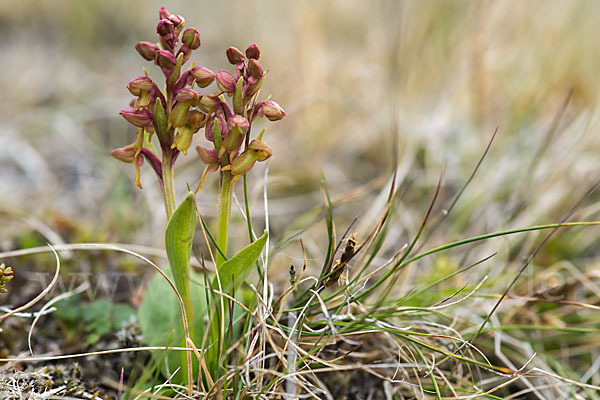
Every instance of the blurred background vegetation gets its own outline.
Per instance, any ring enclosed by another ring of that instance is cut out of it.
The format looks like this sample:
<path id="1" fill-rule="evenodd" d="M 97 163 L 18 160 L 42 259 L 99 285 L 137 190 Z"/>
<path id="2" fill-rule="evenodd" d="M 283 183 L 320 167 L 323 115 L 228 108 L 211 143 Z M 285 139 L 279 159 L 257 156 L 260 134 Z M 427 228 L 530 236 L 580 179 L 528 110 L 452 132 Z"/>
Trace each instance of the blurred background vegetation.
<path id="1" fill-rule="evenodd" d="M 3 0 L 0 4 L 0 111 L 0 211 L 3 215 L 0 248 L 6 250 L 58 242 L 98 241 L 142 244 L 161 247 L 165 219 L 159 190 L 152 172 L 146 166 L 142 172 L 143 191 L 133 189 L 133 168 L 109 158 L 108 151 L 134 141 L 135 130 L 117 114 L 132 98 L 124 86 L 146 67 L 155 75 L 157 71 L 134 51 L 136 41 L 156 41 L 155 29 L 160 5 L 186 18 L 186 26 L 198 28 L 203 42 L 196 62 L 213 70 L 228 68 L 224 49 L 258 43 L 262 50 L 261 64 L 269 71 L 261 97 L 272 94 L 289 116 L 270 127 L 265 138 L 274 151 L 269 170 L 270 219 L 275 239 L 298 218 L 322 203 L 319 182 L 324 174 L 334 199 L 343 200 L 336 210 L 340 235 L 349 220 L 360 212 L 364 231 L 376 222 L 368 210 L 391 175 L 394 134 L 398 136 L 401 201 L 395 213 L 398 222 L 390 232 L 390 249 L 398 250 L 419 225 L 441 171 L 446 162 L 442 199 L 435 211 L 438 216 L 467 179 L 497 126 L 500 133 L 480 170 L 446 223 L 431 238 L 431 245 L 490 231 L 557 221 L 598 178 L 600 139 L 596 100 L 600 83 L 600 52 L 598 46 L 600 3 L 593 1 L 352 1 L 348 0 L 279 2 L 262 0 L 206 2 L 175 1 L 59 0 L 49 1 Z M 577 232 L 549 247 L 548 264 L 571 254 L 592 255 L 597 236 Z M 194 153 L 177 164 L 182 178 L 177 189 L 181 200 L 186 182 L 195 187 L 203 168 Z M 325 229 L 321 223 L 303 235 L 310 256 L 322 260 Z M 263 219 L 262 174 L 256 171 L 250 179 L 255 218 Z M 208 217 L 214 214 L 215 179 L 214 175 L 199 196 L 201 211 Z M 284 266 L 300 256 L 297 242 L 274 260 Z M 248 237 L 243 222 L 238 224 L 239 247 Z M 586 218 L 598 212 L 590 205 L 581 216 Z M 518 258 L 518 249 L 505 257 Z"/>

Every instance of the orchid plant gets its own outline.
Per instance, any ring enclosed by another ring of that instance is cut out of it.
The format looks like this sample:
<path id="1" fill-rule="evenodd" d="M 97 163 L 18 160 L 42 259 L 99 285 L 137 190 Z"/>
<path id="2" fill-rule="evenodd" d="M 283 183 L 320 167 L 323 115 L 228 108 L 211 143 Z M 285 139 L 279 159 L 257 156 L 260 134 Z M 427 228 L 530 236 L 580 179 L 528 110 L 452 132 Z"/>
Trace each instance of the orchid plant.
<path id="1" fill-rule="evenodd" d="M 134 97 L 129 107 L 119 112 L 129 123 L 137 128 L 137 138 L 132 144 L 111 151 L 111 155 L 121 161 L 133 164 L 135 172 L 135 187 L 141 188 L 140 172 L 145 160 L 152 167 L 161 187 L 168 223 L 165 233 L 165 245 L 175 286 L 184 307 L 183 318 L 184 332 L 188 321 L 192 324 L 184 339 L 184 345 L 189 345 L 193 334 L 194 299 L 190 284 L 190 258 L 193 235 L 198 217 L 195 196 L 202 186 L 208 173 L 217 172 L 220 176 L 218 208 L 218 233 L 214 242 L 216 271 L 215 286 L 224 291 L 238 288 L 260 254 L 266 241 L 266 234 L 231 258 L 227 254 L 229 220 L 234 183 L 247 174 L 257 162 L 266 161 L 273 153 L 263 141 L 264 130 L 255 138 L 251 137 L 252 123 L 261 117 L 275 122 L 285 116 L 284 110 L 274 101 L 257 101 L 266 73 L 259 61 L 261 53 L 257 44 L 251 44 L 243 53 L 233 46 L 226 50 L 227 59 L 236 71 L 231 73 L 223 69 L 216 73 L 204 67 L 193 65 L 184 71 L 184 66 L 201 44 L 200 35 L 195 28 L 184 29 L 185 19 L 160 8 L 157 29 L 159 43 L 140 42 L 134 47 L 140 55 L 160 68 L 165 78 L 162 88 L 153 81 L 144 68 L 144 75 L 130 81 L 127 88 Z M 203 130 L 208 145 L 196 147 L 196 152 L 205 166 L 196 189 L 178 207 L 175 195 L 175 163 L 181 155 L 187 155 L 197 133 Z M 222 306 L 216 318 L 211 319 L 211 334 L 206 354 L 216 357 L 214 341 L 224 329 Z M 188 352 L 180 364 L 190 382 L 192 370 Z M 219 361 L 207 360 L 210 373 L 218 375 Z M 152 312 L 151 319 L 162 318 L 160 313 Z M 210 93 L 209 88 L 214 82 L 218 88 Z M 142 328 L 145 323 L 140 313 Z"/>

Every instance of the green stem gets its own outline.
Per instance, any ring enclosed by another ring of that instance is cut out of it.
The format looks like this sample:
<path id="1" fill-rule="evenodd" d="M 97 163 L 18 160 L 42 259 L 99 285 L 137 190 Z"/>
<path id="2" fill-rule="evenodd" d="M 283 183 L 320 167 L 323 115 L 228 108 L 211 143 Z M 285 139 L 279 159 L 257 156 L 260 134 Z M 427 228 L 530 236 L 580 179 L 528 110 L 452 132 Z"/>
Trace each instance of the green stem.
<path id="1" fill-rule="evenodd" d="M 174 187 L 173 153 L 171 150 L 163 152 L 162 169 L 162 188 L 163 196 L 167 217 L 169 221 L 176 209 L 176 201 Z"/>
<path id="2" fill-rule="evenodd" d="M 227 171 L 222 173 L 222 179 L 219 197 L 218 231 L 217 242 L 218 247 L 223 251 L 221 252 L 217 252 L 216 257 L 217 269 L 223 264 L 226 259 L 223 254 L 226 256 L 227 252 L 228 236 L 228 229 L 233 189 L 231 172 Z"/>

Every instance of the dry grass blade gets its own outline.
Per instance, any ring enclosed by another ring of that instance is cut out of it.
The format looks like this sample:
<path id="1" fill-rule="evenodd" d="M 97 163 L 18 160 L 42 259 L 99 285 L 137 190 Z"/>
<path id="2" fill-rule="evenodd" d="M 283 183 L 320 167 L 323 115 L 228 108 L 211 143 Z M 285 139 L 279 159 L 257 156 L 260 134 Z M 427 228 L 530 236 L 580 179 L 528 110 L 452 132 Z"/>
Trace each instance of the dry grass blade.
<path id="1" fill-rule="evenodd" d="M 33 352 L 31 344 L 31 340 L 34 328 L 37 323 L 39 319 L 44 313 L 47 309 L 57 302 L 64 299 L 68 298 L 84 291 L 89 288 L 89 282 L 85 280 L 85 282 L 75 289 L 73 291 L 67 292 L 57 296 L 45 304 L 36 315 L 30 327 L 28 334 L 28 345 L 30 353 L 33 357 Z"/>
<path id="2" fill-rule="evenodd" d="M 39 294 L 33 299 L 24 305 L 4 314 L 0 316 L 0 322 L 10 316 L 23 311 L 29 308 L 34 305 L 42 299 L 53 288 L 57 281 L 60 273 L 60 260 L 57 253 L 54 248 L 50 244 L 48 246 L 55 256 L 56 262 L 56 266 L 55 273 L 52 280 L 48 286 Z M 45 251 L 49 251 L 46 248 Z"/>

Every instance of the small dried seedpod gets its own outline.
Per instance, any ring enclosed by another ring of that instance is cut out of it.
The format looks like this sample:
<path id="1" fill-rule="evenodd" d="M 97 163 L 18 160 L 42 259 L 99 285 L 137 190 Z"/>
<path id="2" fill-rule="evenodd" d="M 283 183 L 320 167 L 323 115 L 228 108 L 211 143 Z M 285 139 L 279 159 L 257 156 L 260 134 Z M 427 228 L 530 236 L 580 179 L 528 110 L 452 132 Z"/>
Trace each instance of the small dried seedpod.
<path id="1" fill-rule="evenodd" d="M 293 286 L 296 282 L 297 279 L 296 272 L 294 265 L 290 265 L 289 274 L 290 284 Z"/>
<path id="2" fill-rule="evenodd" d="M 356 234 L 352 233 L 346 240 L 346 245 L 342 254 L 341 258 L 336 261 L 332 268 L 330 273 L 327 276 L 324 282 L 323 282 L 326 287 L 330 287 L 337 282 L 341 285 L 345 279 L 347 281 L 347 269 L 348 263 L 354 256 L 358 251 L 358 242 L 356 238 Z M 346 271 L 346 278 L 343 278 L 342 275 Z"/>
<path id="3" fill-rule="evenodd" d="M 352 233 L 346 240 L 346 245 L 343 253 L 341 257 L 341 261 L 342 263 L 346 263 L 356 254 L 358 242 L 356 238 L 356 233 Z"/>

